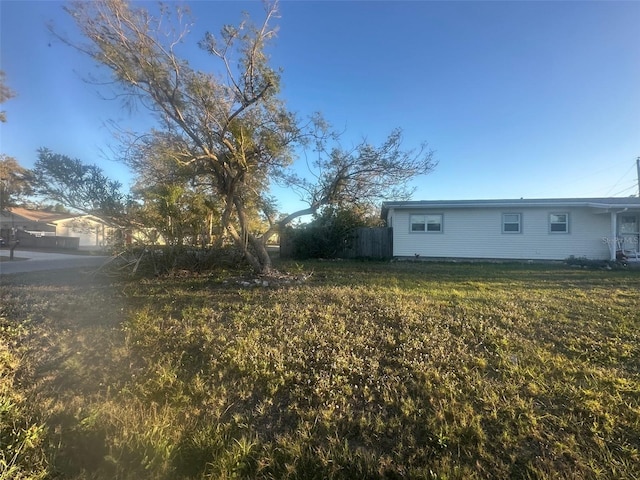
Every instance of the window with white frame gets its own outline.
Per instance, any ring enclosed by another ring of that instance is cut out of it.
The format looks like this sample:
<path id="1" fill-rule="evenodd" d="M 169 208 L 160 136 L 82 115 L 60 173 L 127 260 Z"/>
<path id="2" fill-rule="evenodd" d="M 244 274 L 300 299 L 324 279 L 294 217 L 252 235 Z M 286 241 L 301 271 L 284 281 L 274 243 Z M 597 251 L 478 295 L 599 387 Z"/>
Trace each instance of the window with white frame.
<path id="1" fill-rule="evenodd" d="M 442 220 L 443 216 L 440 214 L 435 215 L 431 214 L 429 215 L 410 215 L 410 231 L 413 232 L 436 233 L 442 233 Z"/>
<path id="2" fill-rule="evenodd" d="M 521 213 L 504 213 L 502 216 L 502 233 L 521 233 Z"/>
<path id="3" fill-rule="evenodd" d="M 552 233 L 569 233 L 569 213 L 553 213 L 549 215 L 549 231 Z"/>

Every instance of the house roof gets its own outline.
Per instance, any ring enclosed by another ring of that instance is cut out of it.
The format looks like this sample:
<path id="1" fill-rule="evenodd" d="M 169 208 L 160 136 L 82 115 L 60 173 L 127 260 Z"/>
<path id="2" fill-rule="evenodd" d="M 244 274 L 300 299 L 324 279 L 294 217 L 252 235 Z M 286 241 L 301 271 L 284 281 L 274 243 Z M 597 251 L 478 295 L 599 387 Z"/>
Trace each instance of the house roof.
<path id="1" fill-rule="evenodd" d="M 51 221 L 51 223 L 57 224 L 64 223 L 70 221 L 89 221 L 95 223 L 99 223 L 105 225 L 110 225 L 110 223 L 99 217 L 93 215 L 87 214 L 83 214 L 81 215 L 74 215 L 68 216 Z"/>
<path id="2" fill-rule="evenodd" d="M 34 222 L 51 223 L 57 220 L 59 220 L 72 217 L 74 215 L 61 213 L 37 210 L 33 210 L 21 207 L 13 207 L 8 209 L 11 213 Z"/>
<path id="3" fill-rule="evenodd" d="M 496 208 L 539 207 L 564 208 L 573 207 L 584 207 L 608 211 L 613 209 L 617 210 L 629 208 L 640 209 L 640 197 L 607 197 L 605 198 L 572 198 L 550 199 L 499 199 L 477 200 L 438 200 L 416 201 L 383 202 L 382 214 L 383 218 L 390 209 L 406 209 L 443 208 L 485 208 L 492 207 Z"/>

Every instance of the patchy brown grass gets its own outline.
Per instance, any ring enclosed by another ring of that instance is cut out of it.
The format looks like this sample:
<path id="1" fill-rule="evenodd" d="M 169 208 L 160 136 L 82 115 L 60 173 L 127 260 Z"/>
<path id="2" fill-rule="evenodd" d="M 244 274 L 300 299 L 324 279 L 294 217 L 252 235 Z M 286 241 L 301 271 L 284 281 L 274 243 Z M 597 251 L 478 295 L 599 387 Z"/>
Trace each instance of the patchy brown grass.
<path id="1" fill-rule="evenodd" d="M 71 272 L 3 277 L 0 323 L 2 335 L 0 393 L 3 419 L 1 457 L 6 478 L 122 478 L 640 478 L 640 272 L 569 269 L 560 266 L 467 264 L 319 262 L 302 264 L 282 263 L 281 270 L 314 272 L 308 282 L 276 288 L 243 287 L 234 280 L 238 272 L 137 280 L 119 280 Z"/>

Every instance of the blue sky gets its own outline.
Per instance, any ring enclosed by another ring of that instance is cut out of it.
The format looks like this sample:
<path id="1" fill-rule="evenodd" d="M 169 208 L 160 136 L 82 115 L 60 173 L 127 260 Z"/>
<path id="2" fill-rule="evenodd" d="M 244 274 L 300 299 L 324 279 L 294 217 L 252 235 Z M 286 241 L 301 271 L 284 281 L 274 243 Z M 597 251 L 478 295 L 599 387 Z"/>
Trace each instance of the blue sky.
<path id="1" fill-rule="evenodd" d="M 623 196 L 638 194 L 635 161 L 640 154 L 640 2 L 563 2 L 293 1 L 281 1 L 278 37 L 269 49 L 273 66 L 282 67 L 283 96 L 290 108 L 304 116 L 318 110 L 337 128 L 345 132 L 341 141 L 348 147 L 365 138 L 379 144 L 394 127 L 403 127 L 407 148 L 428 142 L 440 164 L 432 174 L 416 179 L 414 200 Z M 26 167 L 33 166 L 39 146 L 102 166 L 110 175 L 128 184 L 127 169 L 115 162 L 110 148 L 117 145 L 105 124 L 112 120 L 125 128 L 144 129 L 150 124 L 143 111 L 128 113 L 117 101 L 102 99 L 97 87 L 81 80 L 98 69 L 88 59 L 52 38 L 44 26 L 49 20 L 71 35 L 76 31 L 57 1 L 1 1 L 0 65 L 18 96 L 2 105 L 9 119 L 0 128 L 0 152 L 13 156 Z M 189 2 L 197 22 L 189 39 L 194 46 L 206 29 L 216 32 L 223 23 L 238 23 L 242 9 L 260 21 L 262 8 L 259 2 Z M 274 190 L 285 213 L 300 206 L 288 191 Z M 208 63 L 203 52 L 193 52 L 194 60 L 205 69 Z"/>

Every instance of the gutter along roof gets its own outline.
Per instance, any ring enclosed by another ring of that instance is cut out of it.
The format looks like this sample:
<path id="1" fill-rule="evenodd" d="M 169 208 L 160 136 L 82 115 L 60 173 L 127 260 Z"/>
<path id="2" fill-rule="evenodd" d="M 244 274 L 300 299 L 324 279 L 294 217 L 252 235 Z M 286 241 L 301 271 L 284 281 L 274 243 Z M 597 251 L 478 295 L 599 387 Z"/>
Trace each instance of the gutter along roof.
<path id="1" fill-rule="evenodd" d="M 384 202 L 381 209 L 381 218 L 386 218 L 388 211 L 392 209 L 402 210 L 432 208 L 502 208 L 549 207 L 554 208 L 585 207 L 600 210 L 602 214 L 611 211 L 623 211 L 627 209 L 640 209 L 640 197 L 605 197 L 603 198 L 571 198 L 549 199 L 496 199 L 474 200 L 436 200 Z"/>
<path id="2" fill-rule="evenodd" d="M 585 207 L 606 209 L 615 208 L 640 208 L 640 198 L 636 197 L 612 197 L 608 198 L 597 198 L 533 199 L 459 200 L 444 200 L 383 202 L 382 210 L 397 209 L 430 208 L 473 208 L 496 207 Z"/>

